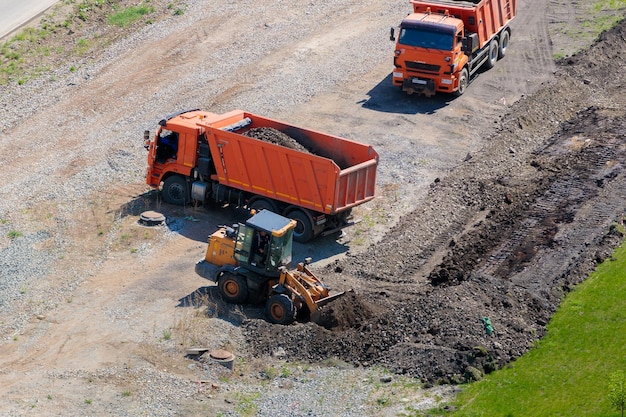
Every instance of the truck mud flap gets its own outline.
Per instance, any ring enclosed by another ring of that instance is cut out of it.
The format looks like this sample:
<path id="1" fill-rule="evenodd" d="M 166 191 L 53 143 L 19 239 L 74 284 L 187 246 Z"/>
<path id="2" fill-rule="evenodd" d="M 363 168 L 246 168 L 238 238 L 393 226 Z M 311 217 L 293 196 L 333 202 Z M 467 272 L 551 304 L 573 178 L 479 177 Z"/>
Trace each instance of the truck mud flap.
<path id="1" fill-rule="evenodd" d="M 327 236 L 336 232 L 338 232 L 347 227 L 349 227 L 354 225 L 360 222 L 360 220 L 359 220 L 351 222 L 347 222 L 337 227 L 325 230 L 321 233 L 321 236 Z"/>

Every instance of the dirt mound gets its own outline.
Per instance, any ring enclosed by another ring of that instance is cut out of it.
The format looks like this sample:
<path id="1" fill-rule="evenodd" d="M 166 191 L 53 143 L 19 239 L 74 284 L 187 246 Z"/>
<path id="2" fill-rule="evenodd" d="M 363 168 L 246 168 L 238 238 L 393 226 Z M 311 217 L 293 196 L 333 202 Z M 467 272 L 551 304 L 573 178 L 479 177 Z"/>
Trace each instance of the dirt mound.
<path id="1" fill-rule="evenodd" d="M 309 323 L 277 327 L 256 319 L 246 324 L 247 340 L 260 356 L 280 347 L 293 359 L 318 361 L 332 356 L 362 366 L 377 364 L 435 383 L 456 383 L 478 378 L 523 354 L 545 331 L 545 326 L 565 293 L 587 275 L 597 263 L 606 258 L 623 237 L 616 225 L 625 210 L 626 185 L 623 162 L 626 158 L 622 137 L 626 123 L 626 104 L 623 94 L 626 76 L 621 69 L 626 53 L 626 21 L 602 36 L 591 49 L 559 63 L 555 81 L 516 103 L 502 120 L 497 133 L 489 139 L 489 145 L 441 181 L 434 182 L 427 200 L 399 222 L 386 238 L 361 255 L 353 255 L 326 268 L 320 275 L 336 289 L 345 281 L 359 284 L 347 298 L 326 307 L 324 327 Z M 483 321 L 488 317 L 493 324 L 493 332 L 488 332 Z"/>
<path id="2" fill-rule="evenodd" d="M 330 330 L 336 331 L 347 330 L 351 328 L 358 328 L 365 324 L 367 326 L 367 321 L 380 314 L 374 307 L 367 304 L 352 291 L 348 291 L 344 295 L 325 307 L 322 311 L 321 318 L 318 324 Z"/>
<path id="3" fill-rule="evenodd" d="M 274 128 L 264 127 L 257 128 L 252 128 L 242 135 L 251 137 L 281 146 L 303 152 L 310 153 L 304 146 L 288 135 Z"/>

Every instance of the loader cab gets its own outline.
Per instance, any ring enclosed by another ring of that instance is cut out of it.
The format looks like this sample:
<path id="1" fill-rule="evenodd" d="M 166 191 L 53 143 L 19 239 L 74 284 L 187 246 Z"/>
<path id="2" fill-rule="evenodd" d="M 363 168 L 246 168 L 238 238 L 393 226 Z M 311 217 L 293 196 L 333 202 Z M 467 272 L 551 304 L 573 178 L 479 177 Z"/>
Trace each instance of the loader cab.
<path id="1" fill-rule="evenodd" d="M 238 224 L 234 255 L 239 265 L 244 265 L 248 268 L 263 275 L 279 276 L 279 267 L 288 265 L 291 261 L 292 251 L 293 232 L 296 224 L 295 220 L 289 219 L 267 210 L 262 210 L 255 214 L 243 224 Z M 266 241 L 260 238 L 262 234 L 266 235 Z M 260 248 L 259 242 L 263 242 Z"/>

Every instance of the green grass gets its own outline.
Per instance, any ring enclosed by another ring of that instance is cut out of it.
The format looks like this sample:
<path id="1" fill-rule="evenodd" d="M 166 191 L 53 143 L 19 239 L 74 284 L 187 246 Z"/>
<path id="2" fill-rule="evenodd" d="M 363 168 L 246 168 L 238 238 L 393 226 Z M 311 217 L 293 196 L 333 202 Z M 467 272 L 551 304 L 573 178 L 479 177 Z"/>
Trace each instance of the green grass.
<path id="1" fill-rule="evenodd" d="M 42 17 L 37 28 L 26 27 L 8 39 L 0 43 L 0 85 L 16 82 L 22 85 L 32 78 L 46 74 L 59 65 L 62 60 L 66 62 L 74 57 L 82 57 L 93 51 L 105 46 L 120 33 L 119 27 L 127 27 L 137 20 L 145 19 L 148 24 L 160 16 L 152 16 L 153 20 L 147 21 L 146 15 L 154 12 L 156 8 L 142 3 L 121 10 L 117 0 L 68 0 L 63 3 L 73 6 L 70 12 L 63 12 L 67 16 L 62 16 L 59 7 L 53 8 Z M 109 23 L 108 27 L 103 29 L 103 34 L 92 35 L 87 28 L 100 24 L 104 18 Z"/>
<path id="2" fill-rule="evenodd" d="M 236 392 L 235 395 L 236 411 L 243 417 L 250 417 L 256 415 L 258 410 L 255 401 L 259 399 L 262 394 L 257 392 L 251 393 L 246 393 Z"/>
<path id="3" fill-rule="evenodd" d="M 19 237 L 23 236 L 23 233 L 19 231 L 13 230 L 12 230 L 8 232 L 7 237 L 10 239 L 15 239 Z"/>
<path id="4" fill-rule="evenodd" d="M 132 6 L 125 9 L 109 16 L 108 20 L 109 24 L 121 27 L 127 27 L 147 14 L 154 12 L 154 7 L 151 6 L 142 5 L 138 6 Z"/>
<path id="5" fill-rule="evenodd" d="M 572 25 L 556 22 L 548 28 L 554 33 L 559 33 L 573 40 L 571 49 L 566 47 L 564 51 L 556 51 L 552 57 L 557 60 L 575 53 L 582 47 L 579 43 L 582 42 L 591 45 L 595 39 L 597 39 L 600 33 L 613 27 L 622 19 L 626 16 L 626 0 L 599 0 L 595 1 L 583 2 L 575 7 L 574 14 L 577 25 Z M 555 3 L 559 5 L 559 0 Z"/>
<path id="6" fill-rule="evenodd" d="M 484 380 L 466 386 L 456 399 L 457 412 L 445 415 L 457 417 L 525 417 L 590 416 L 599 417 L 620 416 L 619 412 L 610 405 L 608 381 L 611 375 L 618 371 L 626 371 L 626 244 L 615 251 L 613 258 L 602 263 L 586 281 L 576 287 L 566 298 L 548 325 L 548 333 L 531 351 L 507 367 L 488 376 Z"/>

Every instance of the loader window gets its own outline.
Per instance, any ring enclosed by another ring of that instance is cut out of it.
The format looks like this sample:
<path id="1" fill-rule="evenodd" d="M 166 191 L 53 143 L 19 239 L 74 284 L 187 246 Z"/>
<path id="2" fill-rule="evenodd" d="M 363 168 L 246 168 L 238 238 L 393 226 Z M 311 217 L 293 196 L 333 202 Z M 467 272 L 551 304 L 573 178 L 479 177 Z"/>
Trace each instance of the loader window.
<path id="1" fill-rule="evenodd" d="M 453 46 L 454 37 L 452 33 L 435 32 L 422 29 L 406 27 L 402 27 L 399 38 L 399 43 L 403 45 L 433 49 L 448 51 L 451 51 Z"/>
<path id="2" fill-rule="evenodd" d="M 270 247 L 270 258 L 268 267 L 272 269 L 276 269 L 281 266 L 287 266 L 291 262 L 293 234 L 293 228 L 281 236 L 272 236 Z"/>
<path id="3" fill-rule="evenodd" d="M 235 246 L 235 258 L 240 262 L 249 263 L 250 258 L 253 239 L 255 230 L 242 224 L 239 224 L 237 238 Z"/>

